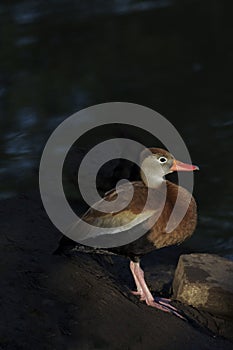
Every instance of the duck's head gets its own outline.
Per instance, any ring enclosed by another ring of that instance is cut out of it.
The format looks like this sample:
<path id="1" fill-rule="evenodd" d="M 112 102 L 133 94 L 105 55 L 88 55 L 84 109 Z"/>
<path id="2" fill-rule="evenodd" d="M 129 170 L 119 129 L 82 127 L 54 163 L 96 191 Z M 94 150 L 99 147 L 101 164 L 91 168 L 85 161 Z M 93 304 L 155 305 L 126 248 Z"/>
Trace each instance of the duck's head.
<path id="1" fill-rule="evenodd" d="M 149 148 L 149 150 L 143 151 L 141 155 L 141 176 L 144 183 L 149 187 L 158 187 L 164 180 L 164 176 L 175 171 L 190 171 L 199 170 L 198 166 L 193 165 L 184 163 L 175 159 L 173 155 L 167 151 L 163 149 L 157 148 Z"/>

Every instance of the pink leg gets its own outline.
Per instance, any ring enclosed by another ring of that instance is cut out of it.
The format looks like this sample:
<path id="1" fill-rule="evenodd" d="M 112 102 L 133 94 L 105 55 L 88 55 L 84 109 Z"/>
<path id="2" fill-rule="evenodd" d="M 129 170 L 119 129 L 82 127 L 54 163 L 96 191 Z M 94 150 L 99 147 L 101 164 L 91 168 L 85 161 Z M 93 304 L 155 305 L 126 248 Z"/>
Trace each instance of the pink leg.
<path id="1" fill-rule="evenodd" d="M 130 261 L 130 268 L 136 284 L 137 290 L 136 292 L 131 292 L 135 295 L 140 295 L 140 300 L 144 300 L 146 303 L 148 305 L 169 313 L 173 313 L 177 316 L 183 319 L 185 318 L 178 313 L 176 308 L 169 304 L 170 300 L 165 298 L 154 298 L 149 290 L 144 278 L 144 273 L 140 266 L 140 262 L 136 262 Z"/>

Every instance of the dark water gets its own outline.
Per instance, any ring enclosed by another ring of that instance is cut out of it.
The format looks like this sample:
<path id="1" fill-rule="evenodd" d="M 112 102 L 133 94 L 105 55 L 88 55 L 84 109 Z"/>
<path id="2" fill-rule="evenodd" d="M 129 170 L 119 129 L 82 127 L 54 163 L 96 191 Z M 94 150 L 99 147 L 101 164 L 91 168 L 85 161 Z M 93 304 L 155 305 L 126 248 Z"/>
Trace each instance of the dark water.
<path id="1" fill-rule="evenodd" d="M 233 107 L 233 28 L 232 24 L 233 2 L 212 0 L 207 1 L 151 1 L 122 0 L 108 1 L 94 0 L 80 1 L 64 0 L 47 2 L 38 0 L 18 1 L 1 1 L 0 8 L 1 43 L 0 58 L 0 153 L 1 157 L 0 180 L 1 198 L 11 197 L 23 191 L 30 191 L 38 186 L 38 173 L 37 168 L 43 146 L 50 133 L 60 122 L 73 113 L 83 108 L 94 104 L 112 101 L 122 101 L 138 103 L 155 109 L 173 123 L 187 144 L 194 163 L 199 165 L 201 170 L 195 177 L 195 193 L 199 206 L 199 226 L 195 235 L 187 244 L 198 251 L 207 251 L 214 252 L 233 258 L 233 187 L 232 183 Z"/>

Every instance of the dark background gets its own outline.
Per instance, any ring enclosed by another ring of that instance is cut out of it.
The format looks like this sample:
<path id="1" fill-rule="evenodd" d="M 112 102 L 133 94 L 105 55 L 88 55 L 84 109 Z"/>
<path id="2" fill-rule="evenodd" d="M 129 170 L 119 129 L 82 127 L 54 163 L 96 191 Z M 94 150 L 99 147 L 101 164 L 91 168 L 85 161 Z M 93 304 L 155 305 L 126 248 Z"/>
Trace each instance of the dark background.
<path id="1" fill-rule="evenodd" d="M 198 164 L 202 170 L 195 177 L 195 194 L 199 207 L 199 226 L 193 238 L 186 243 L 193 250 L 215 252 L 233 259 L 232 160 L 233 126 L 233 20 L 233 2 L 224 0 L 175 0 L 147 1 L 125 0 L 106 1 L 97 0 L 75 1 L 68 0 L 52 1 L 12 1 L 1 1 L 0 8 L 0 147 L 0 190 L 2 199 L 12 197 L 21 192 L 29 192 L 38 187 L 38 165 L 42 149 L 49 135 L 60 122 L 76 111 L 94 104 L 113 101 L 133 102 L 153 108 L 167 118 L 177 128 L 187 145 L 194 164 Z"/>

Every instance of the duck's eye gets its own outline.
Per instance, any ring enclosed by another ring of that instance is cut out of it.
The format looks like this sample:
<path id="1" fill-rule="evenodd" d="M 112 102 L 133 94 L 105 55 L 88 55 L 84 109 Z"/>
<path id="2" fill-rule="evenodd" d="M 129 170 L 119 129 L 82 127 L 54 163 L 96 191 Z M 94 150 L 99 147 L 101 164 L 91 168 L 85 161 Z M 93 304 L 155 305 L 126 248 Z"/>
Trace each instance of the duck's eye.
<path id="1" fill-rule="evenodd" d="M 160 157 L 159 160 L 160 163 L 166 163 L 167 162 L 167 158 L 163 157 Z"/>

